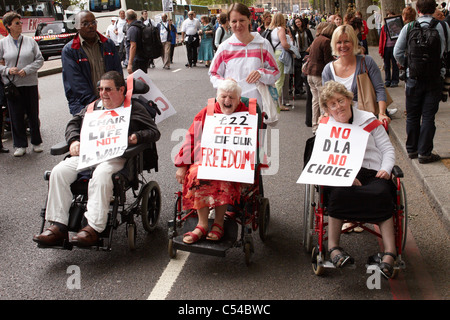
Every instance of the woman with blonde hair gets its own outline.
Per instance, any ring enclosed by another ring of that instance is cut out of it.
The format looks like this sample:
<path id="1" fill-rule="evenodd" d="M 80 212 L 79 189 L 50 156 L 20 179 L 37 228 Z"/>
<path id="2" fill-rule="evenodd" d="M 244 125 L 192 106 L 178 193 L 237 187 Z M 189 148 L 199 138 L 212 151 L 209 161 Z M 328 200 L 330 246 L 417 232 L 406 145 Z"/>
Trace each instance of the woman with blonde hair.
<path id="1" fill-rule="evenodd" d="M 379 111 L 378 117 L 380 121 L 386 120 L 390 124 L 390 119 L 386 112 L 387 112 L 386 100 L 387 98 L 385 89 L 380 70 L 372 57 L 360 55 L 360 51 L 358 45 L 358 40 L 353 27 L 346 25 L 342 25 L 335 30 L 332 36 L 331 41 L 332 54 L 339 58 L 335 61 L 331 62 L 326 65 L 322 73 L 322 83 L 332 80 L 344 84 L 349 91 L 353 92 L 354 96 L 353 101 L 358 102 L 357 81 L 357 76 L 367 70 L 368 74 L 376 93 Z"/>
<path id="2" fill-rule="evenodd" d="M 283 49 L 285 50 L 289 50 L 291 45 L 293 42 L 293 36 L 289 28 L 286 28 L 286 22 L 283 14 L 279 12 L 275 14 L 270 25 L 269 24 L 269 29 L 272 30 L 269 41 L 270 41 L 274 50 L 278 69 L 280 72 L 280 78 L 276 81 L 275 86 L 277 90 L 279 98 L 279 105 L 281 111 L 289 111 L 290 109 L 282 104 L 282 91 L 285 79 L 284 69 L 284 65 L 279 59 Z"/>

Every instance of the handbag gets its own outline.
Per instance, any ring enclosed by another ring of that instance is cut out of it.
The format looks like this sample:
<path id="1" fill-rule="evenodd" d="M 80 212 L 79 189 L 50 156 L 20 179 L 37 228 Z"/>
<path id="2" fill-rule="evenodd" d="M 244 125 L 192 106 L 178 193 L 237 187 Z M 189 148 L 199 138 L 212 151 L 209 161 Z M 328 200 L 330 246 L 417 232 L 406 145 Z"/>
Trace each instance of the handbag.
<path id="1" fill-rule="evenodd" d="M 364 73 L 359 74 L 357 77 L 358 103 L 358 109 L 366 111 L 371 112 L 375 115 L 379 115 L 379 105 L 378 105 L 376 93 L 371 80 L 368 74 L 367 66 L 363 57 L 361 61 L 361 70 L 364 70 Z M 389 93 L 385 88 L 387 98 L 386 102 L 386 106 L 389 106 L 393 102 L 392 98 Z"/>
<path id="2" fill-rule="evenodd" d="M 13 82 L 15 75 L 14 75 L 12 80 L 7 76 L 6 76 L 9 81 L 8 83 L 4 85 L 4 94 L 7 100 L 14 100 L 20 96 L 20 93 L 17 87 Z M 23 40 L 23 37 L 22 37 L 19 48 L 17 57 L 16 62 L 14 67 L 17 67 L 18 62 L 21 49 Z"/>
<path id="3" fill-rule="evenodd" d="M 271 86 L 272 85 L 267 85 L 259 81 L 256 85 L 256 87 L 262 98 L 262 110 L 266 115 L 267 118 L 264 119 L 264 123 L 271 125 L 276 125 L 279 119 L 278 102 L 278 93 L 275 87 Z M 261 65 L 263 68 L 263 59 L 262 44 L 261 47 Z"/>

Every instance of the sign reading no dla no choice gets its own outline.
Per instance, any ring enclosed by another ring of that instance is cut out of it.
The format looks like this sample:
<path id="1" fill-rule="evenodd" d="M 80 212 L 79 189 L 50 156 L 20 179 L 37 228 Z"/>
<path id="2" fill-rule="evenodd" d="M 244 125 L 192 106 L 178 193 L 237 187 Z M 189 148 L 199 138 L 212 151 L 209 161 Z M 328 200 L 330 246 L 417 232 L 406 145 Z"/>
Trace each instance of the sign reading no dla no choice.
<path id="1" fill-rule="evenodd" d="M 351 186 L 362 165 L 368 139 L 369 133 L 359 126 L 337 122 L 330 119 L 326 124 L 320 122 L 316 135 L 313 151 L 310 159 L 298 179 L 297 183 L 330 186 Z"/>

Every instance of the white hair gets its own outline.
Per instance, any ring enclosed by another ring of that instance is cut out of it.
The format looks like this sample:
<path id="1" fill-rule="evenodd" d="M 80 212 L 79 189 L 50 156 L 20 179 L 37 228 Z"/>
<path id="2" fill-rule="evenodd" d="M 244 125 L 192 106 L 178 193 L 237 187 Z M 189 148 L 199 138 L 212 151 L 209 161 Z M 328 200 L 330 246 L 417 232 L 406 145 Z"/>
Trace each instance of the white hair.
<path id="1" fill-rule="evenodd" d="M 227 79 L 223 81 L 222 81 L 217 90 L 217 97 L 218 97 L 220 92 L 231 92 L 235 93 L 240 97 L 241 97 L 242 89 L 238 84 L 237 82 L 231 79 Z"/>

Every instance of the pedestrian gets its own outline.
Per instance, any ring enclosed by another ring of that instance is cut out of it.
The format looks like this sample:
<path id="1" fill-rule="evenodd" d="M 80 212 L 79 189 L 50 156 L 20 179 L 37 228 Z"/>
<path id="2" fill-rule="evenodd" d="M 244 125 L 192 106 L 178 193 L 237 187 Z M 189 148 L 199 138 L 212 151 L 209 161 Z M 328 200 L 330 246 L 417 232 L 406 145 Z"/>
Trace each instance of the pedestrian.
<path id="1" fill-rule="evenodd" d="M 214 32 L 213 27 L 210 23 L 210 20 L 208 16 L 202 16 L 201 19 L 202 26 L 199 32 L 201 37 L 200 47 L 198 53 L 198 61 L 205 61 L 205 66 L 208 68 L 213 57 L 214 56 L 213 43 Z"/>
<path id="2" fill-rule="evenodd" d="M 126 43 L 125 34 L 126 36 L 127 23 L 125 17 L 125 11 L 120 9 L 119 13 L 119 17 L 115 25 L 117 33 L 117 40 L 119 44 L 119 52 L 120 60 L 126 68 L 128 61 L 127 56 Z"/>
<path id="3" fill-rule="evenodd" d="M 137 19 L 137 15 L 135 11 L 129 8 L 126 12 L 126 16 L 127 22 L 129 26 L 126 37 L 130 47 L 130 51 L 128 61 L 127 72 L 130 74 L 134 72 L 139 69 L 146 73 L 148 69 L 150 59 L 143 53 L 142 34 L 144 25 L 142 21 Z"/>
<path id="4" fill-rule="evenodd" d="M 320 116 L 323 112 L 321 112 L 319 100 L 320 94 L 320 89 L 322 86 L 322 72 L 325 66 L 334 59 L 331 48 L 331 38 L 336 26 L 334 23 L 322 22 L 317 27 L 316 34 L 316 38 L 311 45 L 309 52 L 308 61 L 304 71 L 307 76 L 307 80 L 309 84 L 312 95 L 312 110 L 311 125 L 313 134 L 315 134 L 319 123 L 318 121 Z M 305 120 L 308 122 L 309 119 Z"/>
<path id="5" fill-rule="evenodd" d="M 170 69 L 170 57 L 171 43 L 171 39 L 172 35 L 169 28 L 169 22 L 167 19 L 167 14 L 163 13 L 161 16 L 162 21 L 157 25 L 157 27 L 160 31 L 160 36 L 161 42 L 163 46 L 162 55 L 161 57 L 163 61 L 163 68 L 166 69 Z"/>
<path id="6" fill-rule="evenodd" d="M 173 60 L 174 50 L 177 43 L 177 29 L 176 27 L 173 23 L 172 19 L 169 19 L 169 27 L 171 36 L 171 40 L 170 59 L 170 63 L 173 64 Z"/>
<path id="7" fill-rule="evenodd" d="M 185 43 L 186 47 L 188 63 L 184 66 L 191 68 L 190 67 L 196 66 L 197 60 L 197 49 L 199 45 L 199 36 L 198 32 L 201 27 L 200 22 L 194 18 L 195 11 L 188 11 L 188 19 L 183 21 L 181 29 L 183 42 Z"/>
<path id="8" fill-rule="evenodd" d="M 226 13 L 220 13 L 218 20 L 219 26 L 216 31 L 215 36 L 214 43 L 215 41 L 215 47 L 218 48 L 220 44 L 227 40 L 227 39 L 231 37 L 232 33 Z"/>
<path id="9" fill-rule="evenodd" d="M 112 17 L 111 19 L 111 23 L 108 27 L 105 34 L 107 38 L 111 39 L 115 43 L 117 51 L 119 51 L 118 32 L 116 26 L 118 17 Z"/>
<path id="10" fill-rule="evenodd" d="M 142 21 L 145 26 L 148 26 L 150 23 L 153 27 L 157 27 L 157 23 L 152 19 L 148 17 L 148 11 L 146 10 L 142 10 L 141 12 L 141 16 L 140 20 Z M 154 61 L 154 59 L 150 59 L 149 62 L 149 68 L 155 68 Z"/>
<path id="11" fill-rule="evenodd" d="M 243 96 L 250 98 L 256 98 L 259 105 L 263 110 L 262 98 L 255 85 L 258 81 L 273 86 L 280 75 L 271 44 L 258 33 L 251 33 L 249 28 L 250 24 L 250 12 L 247 6 L 240 3 L 234 3 L 228 12 L 228 18 L 233 34 L 230 38 L 221 44 L 216 53 L 209 69 L 210 80 L 216 90 L 224 80 L 230 78 L 236 81 L 241 87 L 243 91 Z"/>
<path id="12" fill-rule="evenodd" d="M 22 35 L 22 24 L 21 17 L 18 13 L 12 12 L 8 12 L 3 17 L 3 23 L 9 32 L 8 36 L 0 40 L 0 60 L 4 60 L 4 64 L 0 64 L 0 72 L 2 76 L 3 83 L 7 86 L 11 83 L 16 87 L 17 96 L 7 97 L 8 110 L 11 121 L 11 127 L 13 139 L 13 143 L 15 148 L 14 156 L 19 157 L 24 155 L 28 146 L 26 116 L 30 130 L 31 137 L 30 141 L 33 146 L 33 151 L 39 153 L 43 151 L 42 139 L 40 131 L 39 108 L 38 78 L 37 71 L 43 66 L 44 60 L 36 41 L 30 37 Z"/>
<path id="13" fill-rule="evenodd" d="M 93 13 L 86 10 L 82 10 L 75 15 L 75 27 L 78 31 L 77 35 L 69 42 L 64 47 L 61 54 L 62 66 L 62 75 L 65 92 L 71 114 L 75 115 L 79 112 L 87 105 L 98 98 L 97 83 L 103 73 L 114 70 L 122 74 L 122 68 L 119 55 L 113 41 L 100 34 L 97 30 L 97 21 Z"/>
<path id="14" fill-rule="evenodd" d="M 394 57 L 394 49 L 397 39 L 398 38 L 391 39 L 390 33 L 387 30 L 387 25 L 384 25 L 381 30 L 380 34 L 379 47 L 379 53 L 382 58 L 384 62 L 385 78 L 385 87 L 397 87 L 399 82 L 399 69 L 396 61 Z M 394 16 L 396 14 L 389 13 L 388 17 Z"/>
<path id="15" fill-rule="evenodd" d="M 419 16 L 417 20 L 406 25 L 402 29 L 394 49 L 394 57 L 401 66 L 406 67 L 407 76 L 405 93 L 406 97 L 406 130 L 407 134 L 406 147 L 409 158 L 413 159 L 418 158 L 419 163 L 424 164 L 441 160 L 439 155 L 432 153 L 434 136 L 436 131 L 435 118 L 442 95 L 443 84 L 446 71 L 443 61 L 444 52 L 450 49 L 450 29 L 446 23 L 441 23 L 432 17 L 435 12 L 435 0 L 418 0 L 416 6 Z M 420 31 L 429 34 L 430 41 L 424 46 L 419 37 L 412 37 Z M 438 40 L 434 30 L 428 28 L 435 28 L 439 36 Z"/>

